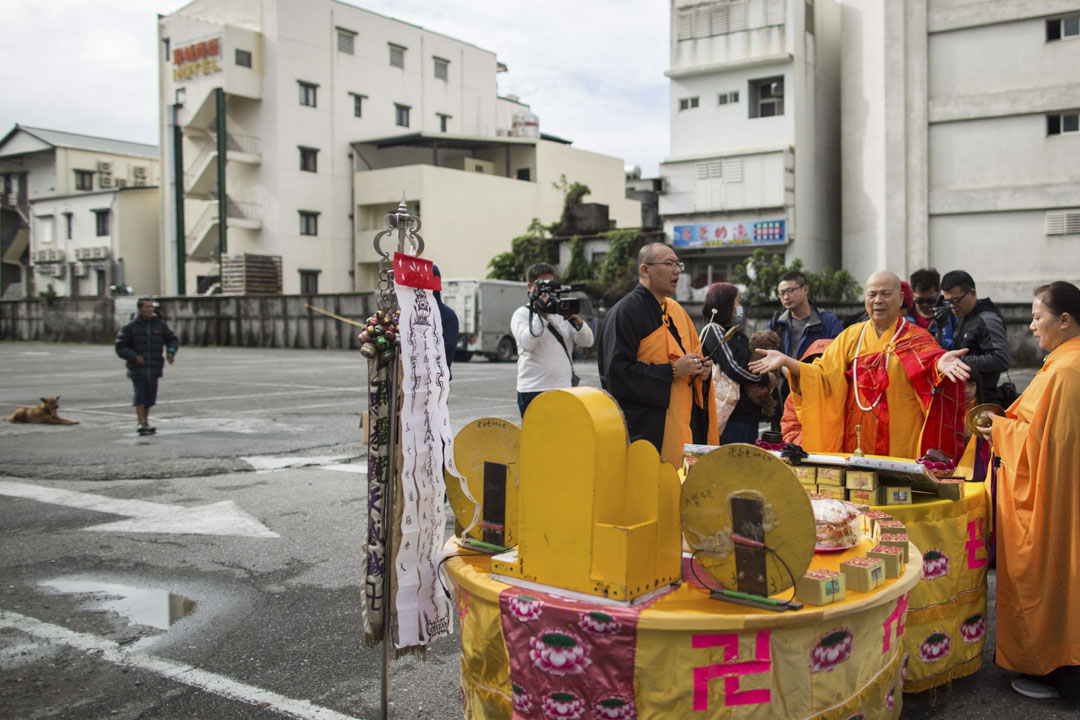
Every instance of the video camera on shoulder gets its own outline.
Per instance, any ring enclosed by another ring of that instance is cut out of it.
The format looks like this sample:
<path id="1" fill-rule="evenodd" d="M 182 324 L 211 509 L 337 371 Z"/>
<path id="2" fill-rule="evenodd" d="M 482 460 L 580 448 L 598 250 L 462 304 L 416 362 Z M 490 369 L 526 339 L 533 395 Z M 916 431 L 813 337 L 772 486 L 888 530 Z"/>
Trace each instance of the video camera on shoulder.
<path id="1" fill-rule="evenodd" d="M 562 297 L 564 293 L 583 290 L 585 285 L 581 283 L 566 285 L 561 285 L 553 280 L 540 280 L 535 283 L 534 290 L 529 299 L 534 312 L 556 313 L 564 317 L 580 314 L 581 309 L 581 298 Z M 546 303 L 542 298 L 545 293 L 548 297 Z"/>

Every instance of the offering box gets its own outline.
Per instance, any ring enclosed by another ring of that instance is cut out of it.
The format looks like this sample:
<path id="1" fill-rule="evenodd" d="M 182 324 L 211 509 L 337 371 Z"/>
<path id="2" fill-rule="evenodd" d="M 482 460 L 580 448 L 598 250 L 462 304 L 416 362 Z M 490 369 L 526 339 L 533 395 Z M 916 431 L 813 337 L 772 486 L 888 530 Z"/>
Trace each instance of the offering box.
<path id="1" fill-rule="evenodd" d="M 844 488 L 826 485 L 817 485 L 817 493 L 822 496 L 825 497 L 838 500 L 846 500 L 846 494 Z"/>
<path id="2" fill-rule="evenodd" d="M 876 533 L 876 525 L 878 521 L 889 520 L 894 519 L 888 512 L 880 510 L 863 511 L 863 525 L 864 531 L 869 537 L 874 537 Z"/>
<path id="3" fill-rule="evenodd" d="M 874 506 L 883 505 L 883 488 L 876 488 L 874 489 L 848 489 L 847 492 L 849 501 Z"/>
<path id="4" fill-rule="evenodd" d="M 845 474 L 845 484 L 848 489 L 873 490 L 878 488 L 878 480 L 876 472 L 871 470 L 860 470 L 848 469 Z"/>
<path id="5" fill-rule="evenodd" d="M 884 501 L 884 505 L 906 505 L 911 504 L 911 489 L 908 487 L 883 487 Z"/>
<path id="6" fill-rule="evenodd" d="M 844 469 L 837 467 L 819 467 L 817 470 L 817 483 L 819 487 L 825 485 L 839 487 L 844 487 Z"/>
<path id="7" fill-rule="evenodd" d="M 863 556 L 854 558 L 840 564 L 840 568 L 846 578 L 848 587 L 860 592 L 870 592 L 885 581 L 884 563 L 881 559 Z"/>
<path id="8" fill-rule="evenodd" d="M 796 465 L 791 467 L 796 476 L 801 484 L 811 486 L 817 484 L 817 468 L 813 466 L 800 465 Z"/>
<path id="9" fill-rule="evenodd" d="M 846 595 L 846 582 L 844 574 L 837 571 L 822 569 L 809 571 L 797 582 L 796 591 L 796 597 L 802 602 L 815 605 L 823 605 L 837 601 L 844 600 Z"/>
<path id="10" fill-rule="evenodd" d="M 895 534 L 883 534 L 877 539 L 880 545 L 897 547 L 902 548 L 904 563 L 909 562 L 908 549 L 908 545 L 909 541 L 907 533 L 897 533 Z"/>
<path id="11" fill-rule="evenodd" d="M 880 559 L 884 562 L 885 574 L 886 578 L 895 578 L 900 577 L 904 570 L 903 552 L 900 548 L 892 546 L 878 545 L 867 553 L 867 557 Z"/>
<path id="12" fill-rule="evenodd" d="M 906 533 L 906 528 L 903 522 L 891 519 L 882 519 L 875 522 L 874 533 L 874 537 L 878 537 L 885 534 L 891 534 Z"/>

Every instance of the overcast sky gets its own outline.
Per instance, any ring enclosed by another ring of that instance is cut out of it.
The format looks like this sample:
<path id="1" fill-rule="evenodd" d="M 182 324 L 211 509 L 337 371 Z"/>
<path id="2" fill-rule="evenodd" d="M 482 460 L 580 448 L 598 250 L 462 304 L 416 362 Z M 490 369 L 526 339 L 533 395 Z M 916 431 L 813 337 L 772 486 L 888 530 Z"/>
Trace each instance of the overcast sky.
<path id="1" fill-rule="evenodd" d="M 668 80 L 663 74 L 668 66 L 668 0 L 384 0 L 357 0 L 351 4 L 394 17 L 493 51 L 510 70 L 498 76 L 499 94 L 517 94 L 540 118 L 540 130 L 572 140 L 578 148 L 622 157 L 629 164 L 639 164 L 646 176 L 656 176 L 658 164 L 669 151 Z M 0 134 L 19 124 L 157 144 L 156 14 L 169 14 L 187 3 L 174 0 L 3 0 L 4 41 L 0 43 L 0 67 L 5 68 L 4 99 L 0 106 Z"/>

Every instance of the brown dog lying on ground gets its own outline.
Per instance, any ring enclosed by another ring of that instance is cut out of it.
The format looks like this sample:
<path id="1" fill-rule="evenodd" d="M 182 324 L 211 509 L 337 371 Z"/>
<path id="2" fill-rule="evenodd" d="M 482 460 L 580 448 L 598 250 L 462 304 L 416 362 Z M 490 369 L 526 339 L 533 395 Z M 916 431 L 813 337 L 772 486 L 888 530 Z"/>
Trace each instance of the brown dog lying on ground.
<path id="1" fill-rule="evenodd" d="M 48 398 L 41 398 L 41 403 L 36 407 L 20 407 L 10 417 L 6 418 L 6 422 L 19 423 L 54 424 L 79 424 L 78 422 L 61 418 L 58 414 L 59 396 Z"/>

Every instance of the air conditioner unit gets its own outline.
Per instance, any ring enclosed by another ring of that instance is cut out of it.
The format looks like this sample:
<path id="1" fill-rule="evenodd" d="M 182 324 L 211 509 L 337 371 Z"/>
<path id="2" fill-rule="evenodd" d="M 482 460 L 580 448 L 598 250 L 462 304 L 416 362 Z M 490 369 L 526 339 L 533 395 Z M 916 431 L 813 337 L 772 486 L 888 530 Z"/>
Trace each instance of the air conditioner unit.
<path id="1" fill-rule="evenodd" d="M 111 162 L 99 161 L 97 164 L 98 171 L 101 173 L 111 173 Z"/>
<path id="2" fill-rule="evenodd" d="M 76 248 L 74 253 L 76 260 L 82 260 L 87 258 L 87 248 Z"/>
<path id="3" fill-rule="evenodd" d="M 42 255 L 44 251 L 31 251 L 31 261 L 36 264 L 43 261 L 42 259 Z"/>
<path id="4" fill-rule="evenodd" d="M 133 171 L 134 177 L 138 178 L 142 177 L 146 177 L 147 173 L 146 167 L 142 166 L 134 166 Z"/>
<path id="5" fill-rule="evenodd" d="M 39 275 L 44 277 L 48 277 L 52 276 L 54 266 L 50 265 L 36 265 L 35 268 L 35 272 Z"/>
<path id="6" fill-rule="evenodd" d="M 115 186 L 118 188 L 124 188 L 128 185 L 126 179 L 122 179 L 118 178 L 115 182 Z"/>
<path id="7" fill-rule="evenodd" d="M 108 174 L 101 174 L 99 178 L 99 185 L 103 188 L 107 188 L 112 186 L 112 176 Z"/>
<path id="8" fill-rule="evenodd" d="M 66 265 L 62 264 L 56 264 L 50 266 L 52 269 L 51 276 L 57 278 L 65 278 Z"/>
<path id="9" fill-rule="evenodd" d="M 92 256 L 95 259 L 107 259 L 109 256 L 109 248 L 106 246 L 100 246 L 92 248 L 93 253 Z"/>
<path id="10" fill-rule="evenodd" d="M 63 262 L 65 258 L 65 251 L 61 249 L 51 249 L 47 251 L 49 254 L 49 260 L 53 262 Z"/>
<path id="11" fill-rule="evenodd" d="M 85 263 L 79 262 L 75 262 L 72 268 L 73 276 L 78 277 L 86 277 L 89 271 L 88 267 Z"/>
<path id="12" fill-rule="evenodd" d="M 134 181 L 134 187 L 146 187 L 146 177 L 136 177 Z"/>

